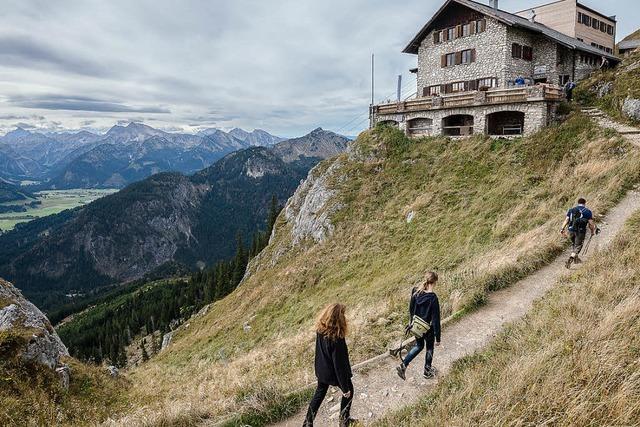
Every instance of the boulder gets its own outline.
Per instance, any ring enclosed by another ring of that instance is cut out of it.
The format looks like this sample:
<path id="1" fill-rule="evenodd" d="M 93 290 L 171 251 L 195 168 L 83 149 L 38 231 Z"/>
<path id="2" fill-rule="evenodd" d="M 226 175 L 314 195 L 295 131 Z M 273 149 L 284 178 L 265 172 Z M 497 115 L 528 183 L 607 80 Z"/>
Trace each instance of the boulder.
<path id="1" fill-rule="evenodd" d="M 623 113 L 627 116 L 635 120 L 640 120 L 640 99 L 630 98 L 630 97 L 625 99 L 622 109 Z"/>
<path id="2" fill-rule="evenodd" d="M 601 98 L 606 95 L 610 94 L 613 88 L 613 82 L 605 82 L 605 83 L 597 88 L 597 93 L 599 98 Z"/>
<path id="3" fill-rule="evenodd" d="M 165 348 L 169 346 L 172 340 L 173 334 L 175 332 L 171 331 L 170 331 L 163 336 L 163 338 L 161 346 L 161 351 L 165 349 Z"/>
<path id="4" fill-rule="evenodd" d="M 69 356 L 69 352 L 45 315 L 33 304 L 24 298 L 20 291 L 7 281 L 0 279 L 0 332 L 8 332 L 21 338 L 19 342 L 19 347 L 13 350 L 23 361 L 42 363 L 52 369 L 59 367 L 60 357 Z"/>
<path id="5" fill-rule="evenodd" d="M 64 364 L 63 365 L 57 368 L 56 369 L 56 373 L 57 373 L 60 380 L 61 385 L 64 390 L 68 390 L 69 386 L 70 376 L 70 369 L 68 365 Z"/>

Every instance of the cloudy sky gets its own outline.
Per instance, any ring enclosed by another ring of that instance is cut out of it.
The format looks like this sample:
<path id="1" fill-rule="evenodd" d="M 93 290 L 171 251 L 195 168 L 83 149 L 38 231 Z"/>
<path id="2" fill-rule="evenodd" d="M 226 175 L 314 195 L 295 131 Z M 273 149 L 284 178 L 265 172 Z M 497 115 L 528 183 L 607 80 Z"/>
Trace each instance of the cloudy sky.
<path id="1" fill-rule="evenodd" d="M 85 129 L 104 131 L 117 122 L 140 121 L 161 129 L 193 131 L 203 127 L 262 129 L 284 136 L 298 136 L 318 126 L 352 135 L 365 127 L 370 93 L 370 54 L 375 51 L 377 100 L 393 96 L 398 73 L 404 75 L 404 96 L 416 91 L 408 70 L 416 64 L 415 56 L 400 53 L 403 47 L 441 4 L 443 0 L 201 0 L 76 0 L 3 0 L 0 18 L 0 135 L 18 125 L 42 130 Z M 619 39 L 634 30 L 640 18 L 637 0 L 614 0 L 606 2 L 587 0 L 583 3 L 619 17 Z M 538 4 L 539 0 L 500 0 L 500 8 L 513 11 Z"/>

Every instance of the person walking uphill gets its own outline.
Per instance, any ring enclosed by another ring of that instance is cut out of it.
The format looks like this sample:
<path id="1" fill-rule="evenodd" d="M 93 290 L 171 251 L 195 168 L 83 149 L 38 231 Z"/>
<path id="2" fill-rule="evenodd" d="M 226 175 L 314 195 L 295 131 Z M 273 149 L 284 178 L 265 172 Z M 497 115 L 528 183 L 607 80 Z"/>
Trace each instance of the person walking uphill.
<path id="1" fill-rule="evenodd" d="M 345 337 L 348 329 L 345 314 L 346 306 L 336 303 L 328 306 L 321 312 L 316 325 L 316 340 L 315 371 L 318 382 L 316 390 L 308 409 L 303 427 L 312 427 L 314 419 L 326 395 L 330 385 L 338 386 L 342 392 L 339 423 L 340 427 L 348 427 L 357 422 L 350 417 L 350 410 L 353 398 L 352 374 Z"/>
<path id="2" fill-rule="evenodd" d="M 572 251 L 570 256 L 565 265 L 569 269 L 572 263 L 580 263 L 581 261 L 578 256 L 582 250 L 586 236 L 587 228 L 589 228 L 591 235 L 595 234 L 598 230 L 593 220 L 593 212 L 586 207 L 586 200 L 583 198 L 579 198 L 576 206 L 568 210 L 560 232 L 564 236 L 568 227 L 570 237 L 572 244 Z"/>
<path id="3" fill-rule="evenodd" d="M 434 272 L 428 272 L 423 283 L 418 287 L 412 290 L 409 308 L 411 323 L 408 327 L 416 337 L 416 344 L 409 352 L 400 365 L 396 368 L 399 376 L 404 380 L 406 379 L 406 371 L 407 367 L 411 362 L 426 346 L 426 350 L 424 370 L 424 377 L 430 379 L 435 377 L 435 370 L 432 365 L 434 350 L 434 345 L 440 345 L 441 337 L 440 312 L 439 300 L 434 291 L 434 287 L 438 280 L 438 275 Z M 424 325 L 422 330 L 416 326 Z M 429 329 L 424 333 L 421 332 L 427 328 Z"/>

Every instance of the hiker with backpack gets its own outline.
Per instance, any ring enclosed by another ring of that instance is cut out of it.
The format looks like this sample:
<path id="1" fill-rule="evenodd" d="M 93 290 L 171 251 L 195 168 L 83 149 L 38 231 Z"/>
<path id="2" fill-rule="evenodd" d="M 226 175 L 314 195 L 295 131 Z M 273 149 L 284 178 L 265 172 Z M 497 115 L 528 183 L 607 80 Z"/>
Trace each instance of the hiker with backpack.
<path id="1" fill-rule="evenodd" d="M 592 211 L 586 207 L 586 200 L 583 198 L 579 198 L 576 206 L 568 210 L 560 232 L 564 237 L 568 227 L 569 234 L 572 244 L 572 251 L 570 256 L 565 265 L 567 269 L 574 263 L 579 264 L 581 261 L 578 256 L 582 250 L 586 237 L 587 229 L 589 229 L 592 236 L 600 231 L 595 225 Z"/>
<path id="2" fill-rule="evenodd" d="M 410 323 L 407 327 L 407 331 L 413 334 L 416 338 L 416 342 L 414 346 L 396 369 L 399 376 L 406 381 L 406 371 L 407 367 L 416 356 L 426 347 L 425 363 L 423 376 L 427 379 L 431 379 L 435 377 L 435 370 L 432 365 L 434 346 L 439 346 L 441 340 L 440 307 L 438 298 L 434 291 L 434 287 L 438 280 L 438 275 L 434 272 L 428 272 L 425 276 L 424 282 L 417 287 L 413 288 L 409 305 Z"/>
<path id="3" fill-rule="evenodd" d="M 357 422 L 349 416 L 354 393 L 352 381 L 352 374 L 347 347 L 345 339 L 348 327 L 345 314 L 346 308 L 343 304 L 335 303 L 327 306 L 321 313 L 316 324 L 316 338 L 315 373 L 318 381 L 316 390 L 308 409 L 303 427 L 312 427 L 314 420 L 330 386 L 336 386 L 340 388 L 342 395 L 340 406 L 339 427 L 348 427 Z"/>

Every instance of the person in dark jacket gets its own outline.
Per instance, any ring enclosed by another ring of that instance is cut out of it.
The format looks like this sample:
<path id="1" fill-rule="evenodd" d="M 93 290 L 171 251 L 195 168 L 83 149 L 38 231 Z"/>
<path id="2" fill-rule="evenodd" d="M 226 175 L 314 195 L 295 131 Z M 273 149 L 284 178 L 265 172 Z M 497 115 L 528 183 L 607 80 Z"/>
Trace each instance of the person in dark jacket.
<path id="1" fill-rule="evenodd" d="M 566 229 L 568 228 L 572 246 L 572 250 L 570 256 L 565 264 L 566 268 L 570 268 L 573 263 L 579 264 L 581 261 L 579 255 L 583 248 L 586 237 L 587 229 L 589 229 L 592 236 L 600 231 L 595 224 L 592 211 L 586 207 L 586 200 L 583 198 L 579 198 L 576 206 L 568 210 L 565 219 L 561 228 L 560 232 L 564 237 L 566 234 Z"/>
<path id="2" fill-rule="evenodd" d="M 404 380 L 406 379 L 406 369 L 409 364 L 426 346 L 426 350 L 424 370 L 424 377 L 430 379 L 435 377 L 435 370 L 432 366 L 433 355 L 434 351 L 434 345 L 440 346 L 441 336 L 440 311 L 439 300 L 433 289 L 438 280 L 438 275 L 434 272 L 428 272 L 423 283 L 418 287 L 413 289 L 411 297 L 409 309 L 410 319 L 413 319 L 414 314 L 430 324 L 430 330 L 422 337 L 417 338 L 415 346 L 411 349 L 400 365 L 396 368 L 399 376 Z"/>
<path id="3" fill-rule="evenodd" d="M 342 392 L 339 423 L 340 427 L 347 427 L 357 422 L 349 416 L 353 397 L 352 374 L 345 337 L 347 330 L 347 325 L 345 313 L 346 307 L 342 304 L 335 303 L 328 306 L 321 312 L 316 325 L 316 338 L 315 371 L 318 383 L 308 409 L 303 427 L 312 427 L 316 415 L 327 393 L 329 386 L 338 386 Z"/>

